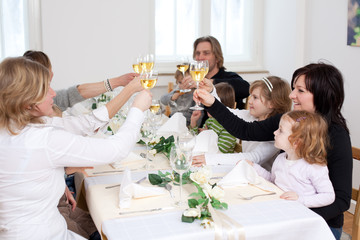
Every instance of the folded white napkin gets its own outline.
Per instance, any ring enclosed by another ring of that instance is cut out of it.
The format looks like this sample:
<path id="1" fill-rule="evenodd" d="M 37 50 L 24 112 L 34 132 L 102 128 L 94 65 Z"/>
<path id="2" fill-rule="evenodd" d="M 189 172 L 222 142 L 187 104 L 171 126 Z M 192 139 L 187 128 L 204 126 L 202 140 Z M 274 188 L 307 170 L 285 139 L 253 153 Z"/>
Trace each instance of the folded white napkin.
<path id="1" fill-rule="evenodd" d="M 128 156 L 125 158 L 110 164 L 116 169 L 118 169 L 127 167 L 131 168 L 136 167 L 140 167 L 145 165 L 146 163 L 146 159 L 141 157 L 140 155 L 133 152 L 130 152 Z"/>
<path id="2" fill-rule="evenodd" d="M 236 186 L 240 186 L 250 184 L 258 184 L 261 182 L 259 177 L 255 169 L 249 164 L 244 160 L 242 160 L 226 175 L 217 184 L 224 187 Z"/>
<path id="3" fill-rule="evenodd" d="M 167 137 L 174 134 L 177 134 L 188 131 L 187 130 L 186 121 L 186 119 L 181 112 L 177 112 L 168 119 L 157 131 L 157 135 Z"/>
<path id="4" fill-rule="evenodd" d="M 205 130 L 196 136 L 196 144 L 193 150 L 193 154 L 195 155 L 207 153 L 214 154 L 212 153 L 217 153 L 219 152 L 218 145 L 218 135 L 212 130 Z"/>
<path id="5" fill-rule="evenodd" d="M 124 173 L 123 179 L 120 186 L 119 199 L 119 205 L 120 209 L 128 208 L 130 207 L 132 198 L 141 198 L 157 196 L 165 194 L 165 189 L 157 187 L 146 187 L 142 186 L 139 184 L 133 183 L 131 179 L 131 171 L 127 168 Z"/>

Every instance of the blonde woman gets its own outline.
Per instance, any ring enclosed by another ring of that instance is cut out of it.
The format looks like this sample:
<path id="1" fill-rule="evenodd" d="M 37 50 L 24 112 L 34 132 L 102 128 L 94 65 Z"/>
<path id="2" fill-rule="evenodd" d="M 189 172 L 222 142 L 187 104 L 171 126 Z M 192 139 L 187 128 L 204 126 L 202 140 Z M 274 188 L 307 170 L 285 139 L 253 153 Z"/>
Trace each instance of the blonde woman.
<path id="1" fill-rule="evenodd" d="M 62 128 L 51 125 L 45 124 L 47 117 L 53 115 L 53 100 L 55 93 L 50 86 L 50 73 L 44 66 L 27 59 L 21 57 L 5 59 L 0 65 L 0 149 L 1 153 L 0 160 L 0 239 L 85 239 L 67 229 L 66 222 L 57 209 L 57 205 L 65 190 L 64 173 L 64 167 L 81 167 L 105 164 L 126 157 L 136 142 L 145 110 L 149 108 L 151 101 L 151 93 L 146 90 L 137 95 L 130 110 L 126 121 L 120 130 L 114 135 L 106 139 L 88 138 L 67 132 Z M 106 106 L 106 112 L 109 108 L 111 114 L 111 104 Z"/>

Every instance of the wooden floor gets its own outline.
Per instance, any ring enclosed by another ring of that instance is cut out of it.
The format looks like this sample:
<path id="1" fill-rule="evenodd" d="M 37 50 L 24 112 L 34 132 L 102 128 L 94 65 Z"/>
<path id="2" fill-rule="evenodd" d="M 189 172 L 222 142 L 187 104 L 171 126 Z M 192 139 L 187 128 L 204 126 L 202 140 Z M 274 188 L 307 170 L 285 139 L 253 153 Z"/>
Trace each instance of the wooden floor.
<path id="1" fill-rule="evenodd" d="M 352 226 L 353 218 L 353 214 L 352 214 L 347 211 L 344 214 L 344 222 L 343 231 L 349 234 L 350 235 L 352 235 Z"/>

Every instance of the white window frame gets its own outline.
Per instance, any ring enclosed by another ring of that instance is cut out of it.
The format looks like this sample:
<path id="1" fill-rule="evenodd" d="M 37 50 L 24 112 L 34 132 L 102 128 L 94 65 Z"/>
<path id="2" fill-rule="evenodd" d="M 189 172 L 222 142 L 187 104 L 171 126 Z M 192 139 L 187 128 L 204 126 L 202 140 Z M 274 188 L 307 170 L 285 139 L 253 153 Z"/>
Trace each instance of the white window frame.
<path id="1" fill-rule="evenodd" d="M 252 45 L 251 54 L 252 58 L 248 61 L 227 61 L 226 56 L 224 56 L 224 65 L 229 71 L 240 72 L 255 72 L 264 70 L 263 63 L 263 19 L 264 19 L 263 14 L 264 13 L 263 6 L 264 5 L 263 0 L 253 0 L 254 8 L 254 14 L 252 14 L 253 21 L 252 32 L 251 30 L 252 38 Z M 211 6 L 208 0 L 199 0 L 201 5 L 204 6 L 199 8 L 200 10 L 199 17 L 200 15 L 199 37 L 201 36 L 210 35 L 210 24 L 208 24 L 211 16 Z M 155 52 L 155 0 L 151 0 L 150 28 L 150 44 L 149 48 L 151 52 Z M 156 64 L 156 68 L 162 73 L 173 74 L 175 62 L 171 61 L 158 61 L 157 62 L 155 58 Z"/>

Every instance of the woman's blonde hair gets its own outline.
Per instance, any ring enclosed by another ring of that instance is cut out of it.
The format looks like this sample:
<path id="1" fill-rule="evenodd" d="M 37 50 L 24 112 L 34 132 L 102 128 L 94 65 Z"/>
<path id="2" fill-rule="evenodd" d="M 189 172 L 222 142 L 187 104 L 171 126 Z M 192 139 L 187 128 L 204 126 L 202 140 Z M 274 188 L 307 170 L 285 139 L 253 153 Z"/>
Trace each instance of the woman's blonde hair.
<path id="1" fill-rule="evenodd" d="M 273 108 L 272 112 L 265 117 L 267 118 L 273 116 L 277 114 L 282 114 L 287 112 L 291 110 L 292 103 L 289 97 L 291 90 L 290 86 L 288 82 L 276 76 L 270 76 L 266 78 L 271 84 L 272 88 L 266 84 L 266 80 L 257 80 L 251 83 L 249 90 L 250 95 L 256 87 L 261 89 L 260 94 L 261 94 L 260 98 L 262 102 L 263 101 L 271 103 Z"/>
<path id="2" fill-rule="evenodd" d="M 15 135 L 29 123 L 42 123 L 41 119 L 33 116 L 29 113 L 28 109 L 33 107 L 44 99 L 49 89 L 50 76 L 49 69 L 38 63 L 23 57 L 17 57 L 13 58 L 7 58 L 0 63 L 0 129 L 6 129 L 10 134 Z"/>
<path id="3" fill-rule="evenodd" d="M 296 146 L 295 151 L 298 156 L 305 159 L 308 163 L 313 164 L 327 165 L 327 159 L 326 161 L 327 154 L 326 150 L 329 144 L 328 139 L 328 126 L 326 121 L 320 115 L 316 113 L 312 113 L 304 111 L 292 111 L 283 115 L 281 119 L 286 119 L 291 120 L 292 124 L 292 133 L 289 137 L 289 141 L 291 144 Z"/>

